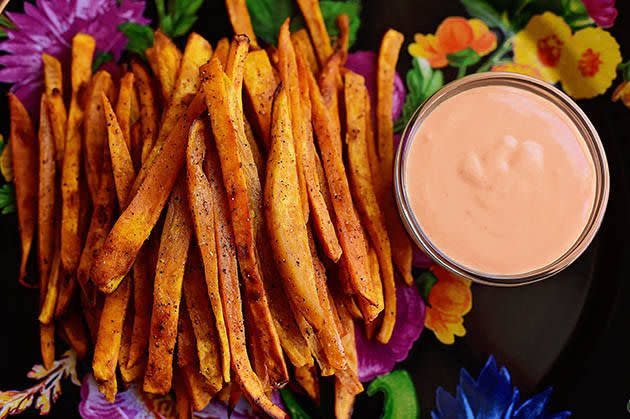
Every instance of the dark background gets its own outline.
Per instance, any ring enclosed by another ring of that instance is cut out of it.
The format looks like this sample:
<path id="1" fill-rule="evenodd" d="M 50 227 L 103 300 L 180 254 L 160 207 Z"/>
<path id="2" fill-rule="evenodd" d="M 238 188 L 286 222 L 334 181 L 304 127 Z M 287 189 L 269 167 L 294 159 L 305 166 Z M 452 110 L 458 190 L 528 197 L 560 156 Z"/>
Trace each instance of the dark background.
<path id="1" fill-rule="evenodd" d="M 440 385 L 453 394 L 459 378 L 459 369 L 465 366 L 475 377 L 490 354 L 494 354 L 501 365 L 507 366 L 523 396 L 528 397 L 549 386 L 553 386 L 552 411 L 568 409 L 578 418 L 621 418 L 630 416 L 626 406 L 630 398 L 630 340 L 627 335 L 630 328 L 630 273 L 626 262 L 630 261 L 630 247 L 626 239 L 630 234 L 627 169 L 630 158 L 630 110 L 610 102 L 610 92 L 596 99 L 579 102 L 600 133 L 609 161 L 611 176 L 610 200 L 602 228 L 590 249 L 572 266 L 560 275 L 538 284 L 512 289 L 502 289 L 473 285 L 473 310 L 464 318 L 468 334 L 451 346 L 441 345 L 427 329 L 401 367 L 412 373 L 424 418 L 434 406 L 435 392 Z M 25 376 L 33 364 L 40 361 L 37 321 L 37 291 L 21 288 L 17 283 L 19 247 L 15 214 L 0 217 L 0 373 L 0 390 L 23 389 L 33 383 Z M 401 30 L 409 43 L 414 33 L 432 33 L 446 16 L 466 15 L 458 0 L 433 1 L 429 0 L 365 0 L 361 28 L 355 49 L 377 50 L 382 35 L 389 26 Z M 194 29 L 213 42 L 231 32 L 222 0 L 205 1 Z M 630 1 L 618 0 L 619 18 L 611 31 L 621 46 L 623 57 L 630 58 Z M 61 399 L 55 403 L 50 416 L 68 418 L 77 416 L 79 389 L 66 381 Z M 382 399 L 360 396 L 354 417 L 379 417 Z M 0 104 L 2 133 L 8 136 L 9 122 L 6 99 Z M 328 417 L 333 413 L 328 403 L 332 394 L 325 390 L 323 394 L 323 416 Z M 409 66 L 410 56 L 402 51 L 399 70 L 403 75 Z M 22 9 L 21 2 L 14 0 L 8 9 Z M 35 416 L 35 410 L 29 410 L 27 416 Z M 147 0 L 150 8 L 154 2 Z"/>

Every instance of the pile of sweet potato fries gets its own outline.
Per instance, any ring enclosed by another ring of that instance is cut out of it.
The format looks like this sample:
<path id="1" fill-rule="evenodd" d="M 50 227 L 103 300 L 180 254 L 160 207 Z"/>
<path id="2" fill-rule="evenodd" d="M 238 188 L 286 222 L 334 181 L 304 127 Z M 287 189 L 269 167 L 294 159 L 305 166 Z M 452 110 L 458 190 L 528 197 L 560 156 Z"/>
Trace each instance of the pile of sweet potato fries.
<path id="1" fill-rule="evenodd" d="M 138 383 L 145 393 L 165 394 L 174 389 L 179 415 L 186 418 L 216 397 L 230 402 L 243 395 L 260 411 L 277 418 L 286 414 L 270 401 L 271 390 L 285 385 L 291 376 L 313 400 L 319 398 L 318 376 L 335 376 L 337 417 L 350 416 L 355 395 L 363 389 L 358 377 L 354 327 L 364 327 L 369 338 L 388 343 L 396 320 L 396 276 L 401 285 L 411 283 L 411 244 L 400 221 L 392 193 L 393 153 L 392 99 L 395 71 L 403 36 L 392 29 L 384 35 L 378 59 L 377 102 L 372 104 L 363 77 L 344 68 L 348 48 L 349 26 L 347 15 L 337 17 L 339 35 L 332 44 L 316 0 L 298 0 L 308 28 L 290 34 L 288 19 L 281 28 L 277 46 L 264 49 L 257 43 L 244 1 L 226 1 L 236 37 L 219 41 L 215 48 L 196 32 L 189 36 L 183 52 L 159 29 L 144 61 L 138 57 L 121 66 L 119 77 L 102 70 L 91 74 L 95 43 L 91 35 L 77 34 L 72 41 L 71 86 L 65 89 L 61 63 L 44 53 L 45 91 L 41 98 L 38 129 L 16 96 L 10 95 L 12 155 L 22 250 L 20 281 L 27 284 L 29 253 L 35 246 L 39 276 L 41 349 L 45 367 L 53 366 L 56 335 L 70 344 L 81 358 L 93 353 L 93 373 L 102 393 L 112 401 L 121 384 Z"/>

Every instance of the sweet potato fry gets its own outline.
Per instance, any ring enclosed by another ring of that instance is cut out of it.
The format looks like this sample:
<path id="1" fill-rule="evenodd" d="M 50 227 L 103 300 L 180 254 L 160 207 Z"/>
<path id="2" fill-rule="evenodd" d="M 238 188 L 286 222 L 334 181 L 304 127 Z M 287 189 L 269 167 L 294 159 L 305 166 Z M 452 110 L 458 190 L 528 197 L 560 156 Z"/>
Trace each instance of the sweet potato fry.
<path id="1" fill-rule="evenodd" d="M 339 14 L 335 21 L 338 29 L 339 35 L 338 34 L 336 49 L 341 52 L 341 65 L 345 64 L 347 58 L 349 46 L 350 27 L 349 26 L 350 24 L 348 15 L 344 14 Z"/>
<path id="2" fill-rule="evenodd" d="M 270 145 L 271 109 L 274 93 L 278 85 L 278 81 L 275 74 L 267 53 L 263 50 L 249 52 L 245 61 L 244 78 L 244 85 L 255 116 L 255 122 L 254 127 L 262 141 L 266 150 L 268 150 Z"/>
<path id="3" fill-rule="evenodd" d="M 305 174 L 305 168 L 304 155 L 302 152 L 302 146 L 306 139 L 306 128 L 309 121 L 303 118 L 302 113 L 302 107 L 300 101 L 299 83 L 294 50 L 290 38 L 289 25 L 290 21 L 288 17 L 281 27 L 278 42 L 278 66 L 281 80 L 283 84 L 283 88 L 287 90 L 287 110 L 289 115 L 292 133 L 291 137 L 291 141 L 296 157 L 297 180 L 299 185 L 298 192 L 300 197 L 304 223 L 308 222 L 309 216 L 309 208 L 308 195 Z M 272 142 L 273 140 L 273 120 L 272 122 Z"/>
<path id="4" fill-rule="evenodd" d="M 54 366 L 55 356 L 55 326 L 54 321 L 48 324 L 44 324 L 40 323 L 40 350 L 42 357 L 44 367 L 48 370 Z"/>
<path id="5" fill-rule="evenodd" d="M 209 43 L 202 37 L 195 33 L 191 33 L 188 39 L 171 99 L 164 112 L 162 122 L 159 133 L 152 151 L 149 155 L 146 162 L 140 170 L 132 190 L 135 193 L 145 178 L 148 171 L 163 147 L 166 140 L 175 127 L 181 129 L 182 127 L 177 125 L 181 121 L 192 100 L 199 89 L 199 67 L 210 59 L 212 53 L 212 49 Z"/>
<path id="6" fill-rule="evenodd" d="M 122 136 L 129 150 L 132 148 L 131 137 L 131 119 L 133 95 L 135 94 L 134 89 L 134 75 L 132 72 L 128 72 L 120 79 L 120 87 L 115 112 L 119 123 Z"/>
<path id="7" fill-rule="evenodd" d="M 114 292 L 106 297 L 103 309 L 100 318 L 97 338 L 95 345 L 92 367 L 95 379 L 101 383 L 109 381 L 115 378 L 115 373 L 118 361 L 124 322 L 126 315 L 130 292 L 129 281 L 124 281 L 120 285 Z"/>
<path id="8" fill-rule="evenodd" d="M 156 47 L 154 42 L 154 45 L 146 49 L 145 52 L 149 66 L 154 76 L 157 78 L 156 83 L 158 85 L 160 91 L 159 93 L 160 99 L 158 100 L 163 100 L 163 96 L 161 86 L 160 77 L 159 79 L 160 69 L 159 71 L 160 66 L 158 60 Z"/>
<path id="9" fill-rule="evenodd" d="M 222 183 L 218 160 L 216 154 L 216 150 L 210 149 L 206 161 L 206 174 L 211 186 L 214 213 L 218 263 L 219 283 L 229 340 L 233 371 L 247 397 L 269 415 L 276 418 L 283 417 L 284 413 L 274 405 L 265 394 L 260 379 L 254 374 L 247 352 L 244 319 L 239 283 L 235 244 L 232 228 L 229 221 L 229 212 L 226 193 Z"/>
<path id="10" fill-rule="evenodd" d="M 163 146 L 159 151 L 145 178 L 128 206 L 119 218 L 105 240 L 94 261 L 91 271 L 94 283 L 104 292 L 112 292 L 118 285 L 130 268 L 143 243 L 148 237 L 158 219 L 172 189 L 184 160 L 185 148 L 189 128 L 194 120 L 200 115 L 204 108 L 204 97 L 200 93 L 190 105 L 180 121 L 179 129 L 171 131 Z"/>
<path id="11" fill-rule="evenodd" d="M 245 135 L 249 149 L 251 150 L 252 157 L 256 167 L 258 173 L 264 173 L 265 167 L 266 162 L 254 133 L 252 127 L 250 123 L 247 119 L 244 119 L 244 123 Z"/>
<path id="12" fill-rule="evenodd" d="M 188 366 L 182 368 L 182 371 L 184 382 L 193 406 L 193 410 L 200 411 L 204 409 L 208 404 L 217 391 L 208 384 L 205 378 L 198 372 L 197 367 L 192 367 Z"/>
<path id="13" fill-rule="evenodd" d="M 206 287 L 197 248 L 193 246 L 189 254 L 183 286 L 186 305 L 192 323 L 195 336 L 200 371 L 207 381 L 211 388 L 215 393 L 222 389 L 223 379 L 220 347 Z"/>
<path id="14" fill-rule="evenodd" d="M 219 40 L 216 46 L 213 56 L 214 57 L 216 56 L 220 61 L 223 68 L 225 68 L 227 64 L 227 61 L 230 48 L 230 41 L 225 37 Z"/>
<path id="15" fill-rule="evenodd" d="M 301 55 L 296 54 L 296 69 L 292 69 L 298 77 L 297 91 L 290 92 L 292 110 L 299 110 L 292 113 L 292 119 L 299 127 L 294 133 L 296 141 L 296 152 L 300 161 L 306 184 L 309 201 L 313 216 L 313 223 L 317 235 L 324 251 L 329 258 L 335 262 L 340 259 L 342 251 L 331 219 L 330 208 L 326 201 L 324 188 L 326 187 L 322 182 L 317 172 L 321 166 L 314 143 L 312 126 L 310 121 L 311 109 L 307 76 L 308 70 L 305 61 Z M 281 45 L 280 56 L 284 55 L 284 45 Z M 291 50 L 290 46 L 286 49 Z"/>
<path id="16" fill-rule="evenodd" d="M 393 191 L 393 164 L 394 156 L 393 133 L 393 123 L 392 114 L 394 81 L 399 52 L 404 40 L 403 34 L 391 29 L 385 33 L 381 43 L 378 60 L 377 83 L 378 96 L 376 113 L 377 129 L 377 147 L 380 160 L 382 179 L 382 195 L 381 199 L 384 204 L 385 217 L 391 242 L 393 259 L 396 266 L 405 281 L 409 286 L 414 282 L 411 274 L 412 256 L 412 244 L 402 224 L 394 202 Z"/>
<path id="17" fill-rule="evenodd" d="M 333 53 L 333 51 L 330 40 L 321 11 L 318 0 L 298 0 L 297 2 L 302 13 L 311 36 L 316 53 L 320 64 L 324 65 Z"/>
<path id="18" fill-rule="evenodd" d="M 291 34 L 291 40 L 297 55 L 301 55 L 305 60 L 308 65 L 309 70 L 316 75 L 319 71 L 319 64 L 316 57 L 310 37 L 306 29 L 301 29 L 296 31 Z"/>
<path id="19" fill-rule="evenodd" d="M 119 354 L 118 365 L 122 379 L 126 383 L 130 383 L 138 381 L 144 374 L 146 365 L 142 362 L 139 362 L 132 366 L 128 367 L 131 348 L 133 330 L 134 316 L 133 304 L 128 303 L 127 315 L 124 322 L 120 349 Z M 133 289 L 133 281 L 131 281 L 130 285 Z"/>
<path id="20" fill-rule="evenodd" d="M 11 128 L 9 145 L 12 158 L 19 230 L 21 245 L 21 256 L 19 282 L 31 286 L 25 280 L 27 274 L 26 269 L 38 217 L 37 207 L 36 203 L 38 198 L 38 179 L 33 174 L 38 172 L 38 143 L 30 116 L 24 106 L 16 96 L 10 93 L 8 95 L 11 120 Z"/>
<path id="21" fill-rule="evenodd" d="M 84 120 L 85 171 L 92 202 L 95 202 L 103 165 L 103 149 L 106 145 L 107 141 L 107 131 L 101 96 L 105 94 L 111 101 L 114 94 L 114 87 L 112 79 L 108 72 L 102 70 L 97 73 L 93 77 L 87 98 Z"/>
<path id="22" fill-rule="evenodd" d="M 145 67 L 134 60 L 131 65 L 135 80 L 139 99 L 140 109 L 140 119 L 142 131 L 142 162 L 144 163 L 148 157 L 155 143 L 158 134 L 159 112 L 156 100 L 156 96 L 152 79 Z"/>
<path id="23" fill-rule="evenodd" d="M 58 265 L 60 256 L 56 250 L 57 240 L 56 207 L 57 203 L 56 193 L 57 189 L 55 184 L 56 176 L 55 145 L 50 122 L 46 109 L 46 96 L 43 95 L 40 102 L 40 128 L 38 133 L 39 145 L 39 180 L 37 204 L 38 212 L 37 221 L 38 243 L 38 259 L 41 291 L 41 295 L 47 303 L 47 313 L 43 313 L 42 323 L 50 323 L 52 313 L 56 300 L 59 275 Z M 51 290 L 54 294 L 49 294 L 49 285 L 52 285 Z M 52 277 L 55 283 L 49 284 Z M 53 267 L 56 261 L 57 266 Z"/>
<path id="24" fill-rule="evenodd" d="M 191 127 L 188 141 L 186 165 L 186 178 L 188 198 L 198 247 L 201 255 L 208 295 L 214 316 L 220 349 L 221 365 L 225 382 L 230 382 L 230 353 L 224 316 L 220 298 L 216 248 L 214 212 L 211 187 L 203 169 L 203 162 L 206 156 L 206 142 L 208 138 L 207 126 L 201 120 L 197 120 Z"/>
<path id="25" fill-rule="evenodd" d="M 88 337 L 80 313 L 77 309 L 72 309 L 60 322 L 61 328 L 66 337 L 68 342 L 75 352 L 79 360 L 84 359 L 88 350 Z"/>
<path id="26" fill-rule="evenodd" d="M 380 274 L 378 259 L 372 246 L 368 244 L 368 258 L 370 269 L 370 274 L 371 283 L 377 297 L 377 304 L 371 305 L 362 299 L 358 299 L 358 304 L 365 322 L 366 330 L 370 339 L 372 338 L 373 331 L 376 330 L 376 320 L 378 316 L 384 309 L 383 285 Z"/>
<path id="27" fill-rule="evenodd" d="M 230 102 L 236 99 L 231 97 L 233 84 L 222 71 L 220 62 L 215 58 L 201 68 L 203 85 L 215 139 L 217 140 L 217 148 L 220 159 L 224 185 L 228 193 L 233 229 L 238 252 L 239 264 L 244 281 L 244 288 L 246 299 L 252 306 L 252 310 L 258 323 L 258 338 L 267 352 L 266 365 L 270 375 L 278 382 L 285 380 L 288 375 L 282 354 L 279 337 L 273 323 L 262 279 L 261 268 L 256 246 L 255 223 L 260 221 L 251 219 L 254 214 L 250 204 L 247 179 L 243 168 L 242 157 L 239 151 L 239 143 L 237 129 L 237 121 L 233 116 Z"/>
<path id="28" fill-rule="evenodd" d="M 110 229 L 113 222 L 116 203 L 116 194 L 113 176 L 111 172 L 103 172 L 100 184 L 100 189 L 94 207 L 83 250 L 81 254 L 79 264 L 76 275 L 79 284 L 84 295 L 92 302 L 94 298 L 94 292 L 93 285 L 89 283 L 89 275 L 91 266 L 96 253 L 101 247 Z M 108 148 L 105 150 L 109 157 Z"/>
<path id="29" fill-rule="evenodd" d="M 73 38 L 71 74 L 72 96 L 68 117 L 61 181 L 62 207 L 61 236 L 61 262 L 65 273 L 75 273 L 81 254 L 80 222 L 81 216 L 80 181 L 79 183 L 82 160 L 82 138 L 81 131 L 83 116 L 82 97 L 91 77 L 92 59 L 95 47 L 95 41 L 90 35 L 78 34 Z"/>
<path id="30" fill-rule="evenodd" d="M 58 250 L 55 250 L 50 268 L 50 272 L 46 284 L 45 294 L 42 294 L 43 298 L 38 319 L 41 324 L 48 324 L 52 322 L 59 292 L 60 272 L 60 256 Z"/>
<path id="31" fill-rule="evenodd" d="M 235 35 L 245 34 L 249 38 L 252 46 L 257 49 L 258 46 L 246 2 L 246 0 L 226 0 L 226 6 L 228 13 Z"/>
<path id="32" fill-rule="evenodd" d="M 383 188 L 380 164 L 376 144 L 376 139 L 374 129 L 373 116 L 370 95 L 367 95 L 365 99 L 365 110 L 368 116 L 366 119 L 366 140 L 367 150 L 372 181 L 372 186 L 379 200 L 383 195 Z"/>
<path id="33" fill-rule="evenodd" d="M 63 76 L 61 64 L 55 57 L 47 54 L 42 54 L 42 58 L 44 69 L 45 93 L 48 99 L 48 111 L 55 142 L 57 166 L 60 168 L 63 160 L 63 154 L 65 143 L 65 129 L 67 117 L 67 113 L 63 97 Z"/>
<path id="34" fill-rule="evenodd" d="M 335 132 L 339 133 L 336 137 L 340 141 L 334 145 L 338 148 L 337 152 L 341 154 L 342 147 L 341 140 L 341 134 L 340 105 L 339 100 L 340 92 L 342 88 L 340 70 L 342 55 L 339 51 L 329 59 L 323 67 L 319 77 L 319 84 L 324 103 L 329 110 L 329 114 L 334 127 Z"/>
<path id="35" fill-rule="evenodd" d="M 177 367 L 195 366 L 197 363 L 196 356 L 196 342 L 192 324 L 184 298 L 181 299 L 180 306 L 180 312 L 178 321 L 177 342 Z"/>
<path id="36" fill-rule="evenodd" d="M 192 226 L 183 185 L 178 185 L 174 190 L 170 199 L 160 242 L 160 246 L 155 278 L 153 309 L 151 317 L 148 363 L 143 385 L 143 390 L 150 393 L 165 394 L 170 390 L 173 376 L 172 364 L 177 332 L 184 268 L 187 259 L 192 233 Z"/>
<path id="37" fill-rule="evenodd" d="M 342 259 L 347 265 L 352 286 L 355 293 L 372 304 L 377 304 L 377 298 L 371 284 L 365 236 L 355 211 L 341 156 L 337 151 L 335 144 L 340 143 L 339 139 L 314 77 L 309 73 L 309 87 L 312 104 L 312 117 L 322 156 L 328 184 L 333 200 L 333 206 L 336 217 L 336 227 L 343 253 Z"/>
<path id="38" fill-rule="evenodd" d="M 370 116 L 369 109 L 366 109 L 366 100 L 368 94 L 364 78 L 358 74 L 348 71 L 345 75 L 345 83 L 344 87 L 347 126 L 346 139 L 350 178 L 358 210 L 375 249 L 378 259 L 376 263 L 376 275 L 380 272 L 379 276 L 382 280 L 385 304 L 382 324 L 378 336 L 379 341 L 385 344 L 389 341 L 396 320 L 396 295 L 390 242 L 385 222 L 373 184 L 373 178 L 370 166 L 368 147 L 368 142 L 373 142 L 372 138 L 367 137 L 367 127 Z"/>
<path id="39" fill-rule="evenodd" d="M 119 124 L 119 120 L 113 109 L 111 104 L 106 95 L 102 93 L 101 100 L 106 120 L 107 130 L 107 139 L 109 151 L 111 158 L 111 165 L 113 173 L 119 205 L 124 210 L 128 201 L 133 180 L 135 179 L 135 171 L 127 143 L 124 137 L 124 131 Z"/>
<path id="40" fill-rule="evenodd" d="M 162 92 L 162 97 L 166 104 L 170 102 L 175 85 L 182 58 L 182 54 L 172 40 L 159 29 L 155 31 L 153 48 L 155 52 L 155 61 L 157 64 L 157 72 L 152 64 L 152 68 L 159 79 Z"/>
<path id="41" fill-rule="evenodd" d="M 298 181 L 298 172 L 288 100 L 284 87 L 279 87 L 274 102 L 272 118 L 272 143 L 268 160 L 265 187 L 265 210 L 268 230 L 276 262 L 282 276 L 287 296 L 291 299 L 294 306 L 316 330 L 321 330 L 324 322 L 322 309 L 319 303 L 315 281 L 315 272 L 309 247 L 307 230 L 300 200 L 300 187 Z"/>
<path id="42" fill-rule="evenodd" d="M 147 350 L 149 342 L 151 315 L 152 309 L 154 276 L 150 269 L 152 251 L 148 244 L 141 248 L 133 266 L 133 285 L 134 283 L 133 304 L 134 309 L 133 316 L 133 324 L 129 358 L 127 362 L 127 367 L 132 368 L 135 366 L 146 364 L 147 358 Z M 151 236 L 149 243 L 154 239 Z"/>

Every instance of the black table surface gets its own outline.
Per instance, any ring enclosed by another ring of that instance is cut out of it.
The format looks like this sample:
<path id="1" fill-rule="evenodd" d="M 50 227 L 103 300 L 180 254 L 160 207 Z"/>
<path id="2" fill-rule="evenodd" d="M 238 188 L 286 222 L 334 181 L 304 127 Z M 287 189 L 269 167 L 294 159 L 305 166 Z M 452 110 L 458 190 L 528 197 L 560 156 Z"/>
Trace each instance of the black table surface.
<path id="1" fill-rule="evenodd" d="M 626 238 L 630 237 L 628 168 L 630 164 L 630 110 L 611 102 L 609 93 L 595 99 L 579 103 L 595 125 L 605 146 L 610 166 L 611 190 L 608 208 L 601 230 L 588 251 L 571 267 L 557 276 L 540 283 L 523 287 L 507 289 L 473 285 L 473 309 L 465 318 L 466 336 L 450 346 L 440 344 L 429 330 L 425 331 L 401 367 L 409 370 L 415 382 L 423 417 L 428 417 L 433 406 L 437 387 L 442 386 L 452 393 L 459 378 L 459 368 L 466 367 L 475 376 L 489 355 L 494 353 L 499 363 L 507 366 L 521 392 L 528 396 L 549 386 L 553 386 L 552 407 L 554 411 L 568 409 L 578 418 L 621 418 L 630 416 L 627 407 L 630 397 L 630 290 L 630 247 Z M 27 370 L 40 359 L 36 316 L 37 291 L 22 288 L 16 283 L 19 249 L 15 214 L 0 217 L 0 259 L 3 272 L 0 291 L 0 390 L 21 389 L 32 383 L 26 377 Z M 414 33 L 433 33 L 441 20 L 448 16 L 466 15 L 458 0 L 371 0 L 364 2 L 361 27 L 355 49 L 377 50 L 382 35 L 387 27 L 394 27 L 411 39 Z M 205 1 L 194 29 L 213 42 L 231 32 L 222 0 Z M 630 57 L 630 0 L 618 0 L 619 18 L 611 31 L 618 41 L 624 57 Z M 50 417 L 70 418 L 78 416 L 79 388 L 66 383 L 61 397 L 54 405 Z M 355 417 L 379 417 L 381 399 L 362 396 L 358 399 Z M 1 100 L 1 123 L 2 133 L 8 133 L 8 116 L 6 100 Z M 411 58 L 403 51 L 399 69 L 404 75 Z M 321 414 L 327 418 L 332 412 L 327 405 Z M 24 416 L 36 416 L 36 411 L 30 410 Z M 21 8 L 15 1 L 9 9 Z"/>

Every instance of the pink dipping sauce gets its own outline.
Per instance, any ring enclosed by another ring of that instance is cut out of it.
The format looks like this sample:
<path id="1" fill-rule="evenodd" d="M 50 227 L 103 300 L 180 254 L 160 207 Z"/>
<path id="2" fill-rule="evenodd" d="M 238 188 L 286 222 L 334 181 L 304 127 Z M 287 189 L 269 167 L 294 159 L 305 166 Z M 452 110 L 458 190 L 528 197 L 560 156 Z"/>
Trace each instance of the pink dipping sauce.
<path id="1" fill-rule="evenodd" d="M 426 118 L 418 128 L 409 147 L 404 173 L 410 206 L 422 231 L 437 249 L 456 263 L 469 269 L 493 275 L 516 275 L 542 268 L 555 261 L 574 245 L 585 228 L 594 205 L 596 192 L 596 176 L 594 162 L 584 139 L 571 119 L 555 104 L 526 90 L 508 86 L 482 86 L 463 91 L 439 104 Z"/>

